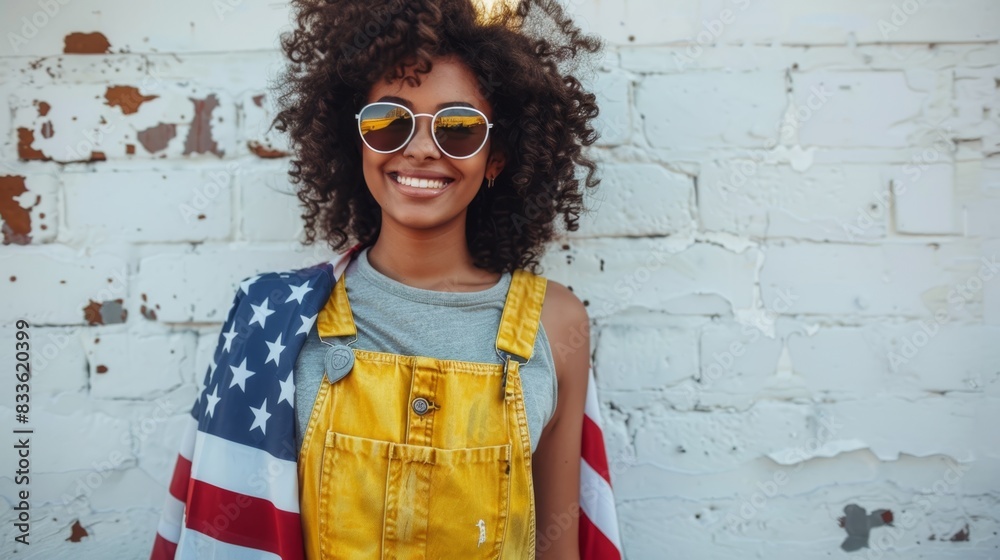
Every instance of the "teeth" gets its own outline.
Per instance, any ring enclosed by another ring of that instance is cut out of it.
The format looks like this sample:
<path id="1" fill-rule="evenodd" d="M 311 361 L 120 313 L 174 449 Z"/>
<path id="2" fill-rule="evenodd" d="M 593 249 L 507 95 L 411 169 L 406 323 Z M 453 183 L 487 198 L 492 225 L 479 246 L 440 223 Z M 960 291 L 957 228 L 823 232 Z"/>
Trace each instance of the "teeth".
<path id="1" fill-rule="evenodd" d="M 434 180 L 415 178 L 402 175 L 397 173 L 396 178 L 397 182 L 403 185 L 419 188 L 428 188 L 437 189 L 444 188 L 448 181 L 440 180 Z"/>

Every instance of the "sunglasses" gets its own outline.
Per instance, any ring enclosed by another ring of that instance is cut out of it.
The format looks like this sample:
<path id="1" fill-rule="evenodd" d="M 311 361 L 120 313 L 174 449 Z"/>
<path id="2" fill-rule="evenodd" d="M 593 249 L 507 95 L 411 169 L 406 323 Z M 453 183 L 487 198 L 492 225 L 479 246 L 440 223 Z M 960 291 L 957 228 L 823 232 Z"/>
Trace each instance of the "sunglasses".
<path id="1" fill-rule="evenodd" d="M 473 156 L 480 151 L 485 144 L 493 124 L 489 123 L 485 114 L 476 109 L 468 107 L 451 107 L 443 108 L 433 115 L 424 113 L 415 114 L 405 106 L 389 102 L 374 102 L 365 106 L 355 116 L 359 126 L 359 132 L 364 143 L 372 150 L 379 153 L 391 153 L 400 149 L 410 141 L 415 131 L 415 118 L 419 116 L 427 116 L 432 118 L 432 138 L 441 152 L 454 159 L 465 159 Z"/>

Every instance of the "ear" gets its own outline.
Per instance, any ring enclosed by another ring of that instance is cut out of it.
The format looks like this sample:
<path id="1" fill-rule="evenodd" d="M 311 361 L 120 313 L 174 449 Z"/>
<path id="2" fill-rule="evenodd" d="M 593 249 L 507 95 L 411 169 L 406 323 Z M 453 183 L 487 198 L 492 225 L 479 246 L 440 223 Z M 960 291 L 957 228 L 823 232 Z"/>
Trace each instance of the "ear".
<path id="1" fill-rule="evenodd" d="M 486 165 L 486 177 L 495 177 L 499 175 L 505 166 L 506 162 L 506 157 L 502 149 L 492 149 Z"/>

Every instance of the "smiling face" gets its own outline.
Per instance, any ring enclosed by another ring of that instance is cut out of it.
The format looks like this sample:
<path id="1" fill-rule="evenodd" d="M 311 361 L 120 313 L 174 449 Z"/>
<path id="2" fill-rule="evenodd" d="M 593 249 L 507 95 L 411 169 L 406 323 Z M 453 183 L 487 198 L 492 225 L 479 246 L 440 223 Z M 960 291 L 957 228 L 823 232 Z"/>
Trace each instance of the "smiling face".
<path id="1" fill-rule="evenodd" d="M 397 151 L 385 154 L 376 152 L 362 143 L 363 174 L 369 190 L 382 209 L 383 228 L 390 220 L 396 227 L 425 230 L 455 224 L 458 219 L 464 225 L 467 208 L 483 184 L 485 177 L 495 177 L 503 167 L 502 155 L 492 153 L 494 128 L 479 153 L 464 159 L 455 159 L 443 153 L 434 141 L 431 118 L 418 115 L 414 132 L 408 143 Z M 470 106 L 484 113 L 491 124 L 494 116 L 488 102 L 480 95 L 476 78 L 469 68 L 456 57 L 434 58 L 431 72 L 420 75 L 421 84 L 415 87 L 401 78 L 391 83 L 379 82 L 370 89 L 366 102 L 387 101 L 408 107 L 415 114 L 424 113 L 433 115 L 443 106 Z"/>

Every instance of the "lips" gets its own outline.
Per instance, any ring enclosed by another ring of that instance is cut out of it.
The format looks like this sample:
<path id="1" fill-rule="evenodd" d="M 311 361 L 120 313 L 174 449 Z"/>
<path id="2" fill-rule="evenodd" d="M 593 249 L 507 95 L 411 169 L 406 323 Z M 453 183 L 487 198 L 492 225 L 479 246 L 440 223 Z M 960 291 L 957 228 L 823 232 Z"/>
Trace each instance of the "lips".
<path id="1" fill-rule="evenodd" d="M 395 179 L 401 175 L 407 177 L 417 179 L 440 180 L 447 182 L 453 181 L 454 178 L 443 175 L 426 172 L 408 172 L 392 171 L 388 174 Z"/>

